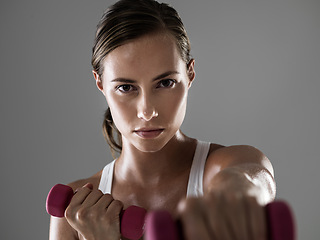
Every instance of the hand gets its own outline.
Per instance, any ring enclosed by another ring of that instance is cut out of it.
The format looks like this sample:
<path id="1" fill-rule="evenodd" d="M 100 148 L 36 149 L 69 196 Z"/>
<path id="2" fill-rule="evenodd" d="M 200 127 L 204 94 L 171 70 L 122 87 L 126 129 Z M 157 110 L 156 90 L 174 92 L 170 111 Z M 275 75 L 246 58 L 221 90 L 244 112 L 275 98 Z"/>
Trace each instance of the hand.
<path id="1" fill-rule="evenodd" d="M 114 200 L 110 194 L 104 194 L 99 190 L 93 190 L 92 184 L 87 184 L 77 190 L 65 212 L 65 216 L 69 224 L 87 240 L 99 240 L 101 239 L 106 240 L 106 237 L 111 240 L 120 240 L 120 215 L 123 205 L 120 201 Z"/>
<path id="2" fill-rule="evenodd" d="M 267 240 L 266 219 L 263 207 L 259 205 L 255 197 L 250 196 L 246 196 L 240 193 L 227 192 L 223 192 L 212 192 L 202 198 L 190 198 L 183 201 L 179 204 L 179 210 L 184 231 L 183 233 L 186 240 L 191 240 L 196 239 L 209 240 L 213 239 L 218 240 Z"/>

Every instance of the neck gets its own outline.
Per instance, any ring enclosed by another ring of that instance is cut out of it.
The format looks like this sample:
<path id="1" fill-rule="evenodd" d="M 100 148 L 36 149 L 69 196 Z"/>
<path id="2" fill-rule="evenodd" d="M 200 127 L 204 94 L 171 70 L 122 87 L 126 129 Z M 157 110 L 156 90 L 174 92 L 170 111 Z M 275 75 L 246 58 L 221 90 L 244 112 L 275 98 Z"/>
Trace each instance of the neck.
<path id="1" fill-rule="evenodd" d="M 196 145 L 196 141 L 186 136 L 179 130 L 172 139 L 161 149 L 155 152 L 144 152 L 140 151 L 132 145 L 123 140 L 123 148 L 120 156 L 117 161 L 115 170 L 118 180 L 134 182 L 140 185 L 156 185 L 164 179 L 167 180 L 178 175 L 183 172 L 190 169 Z"/>

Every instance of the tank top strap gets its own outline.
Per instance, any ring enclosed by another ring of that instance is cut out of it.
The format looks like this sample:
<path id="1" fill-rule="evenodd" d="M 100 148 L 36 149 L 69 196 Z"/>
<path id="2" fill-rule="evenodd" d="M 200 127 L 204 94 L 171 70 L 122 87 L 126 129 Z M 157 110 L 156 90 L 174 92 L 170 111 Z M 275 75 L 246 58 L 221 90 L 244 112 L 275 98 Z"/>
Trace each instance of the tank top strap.
<path id="1" fill-rule="evenodd" d="M 188 182 L 187 193 L 187 198 L 190 197 L 198 197 L 203 196 L 203 178 L 205 165 L 209 151 L 210 147 L 210 143 L 201 141 L 198 140 L 198 141 L 191 168 Z"/>
<path id="2" fill-rule="evenodd" d="M 105 166 L 102 172 L 102 173 L 99 185 L 99 190 L 100 190 L 105 194 L 111 194 L 112 184 L 113 178 L 114 166 L 116 159 L 114 160 Z"/>
<path id="3" fill-rule="evenodd" d="M 187 191 L 187 197 L 196 197 L 203 196 L 203 179 L 204 169 L 207 157 L 210 147 L 210 143 L 201 141 L 198 140 L 196 150 L 194 155 L 192 164 L 189 176 Z M 101 177 L 99 185 L 99 189 L 105 194 L 111 194 L 113 178 L 114 171 L 114 167 L 116 159 L 115 159 L 104 167 Z"/>

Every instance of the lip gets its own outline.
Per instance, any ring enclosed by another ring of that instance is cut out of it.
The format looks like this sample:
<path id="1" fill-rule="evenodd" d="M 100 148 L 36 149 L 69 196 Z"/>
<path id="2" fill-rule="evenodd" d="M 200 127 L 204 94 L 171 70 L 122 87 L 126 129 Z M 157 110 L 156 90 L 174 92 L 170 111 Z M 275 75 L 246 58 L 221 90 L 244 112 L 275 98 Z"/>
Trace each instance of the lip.
<path id="1" fill-rule="evenodd" d="M 149 139 L 155 138 L 159 136 L 164 130 L 163 128 L 143 128 L 135 130 L 134 129 L 134 133 L 140 137 L 142 138 Z"/>

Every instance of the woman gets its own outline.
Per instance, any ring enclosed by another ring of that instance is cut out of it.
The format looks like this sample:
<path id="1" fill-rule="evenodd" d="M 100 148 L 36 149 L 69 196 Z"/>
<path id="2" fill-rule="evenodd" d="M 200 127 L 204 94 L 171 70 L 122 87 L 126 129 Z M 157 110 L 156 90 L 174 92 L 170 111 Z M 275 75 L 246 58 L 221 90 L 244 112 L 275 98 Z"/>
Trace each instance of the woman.
<path id="1" fill-rule="evenodd" d="M 263 153 L 251 146 L 224 146 L 199 141 L 183 134 L 180 128 L 185 116 L 188 92 L 195 78 L 194 61 L 190 55 L 190 44 L 184 26 L 176 11 L 167 5 L 151 0 L 121 0 L 109 8 L 102 18 L 97 29 L 92 58 L 93 74 L 98 88 L 104 95 L 109 107 L 105 114 L 104 127 L 105 136 L 112 150 L 120 153 L 118 158 L 92 177 L 68 184 L 77 191 L 65 213 L 65 219 L 51 218 L 50 239 L 120 239 L 119 222 L 119 212 L 131 205 L 138 205 L 148 210 L 159 209 L 167 210 L 182 221 L 185 239 L 266 239 L 265 217 L 262 206 L 275 198 L 275 185 L 272 165 Z"/>

